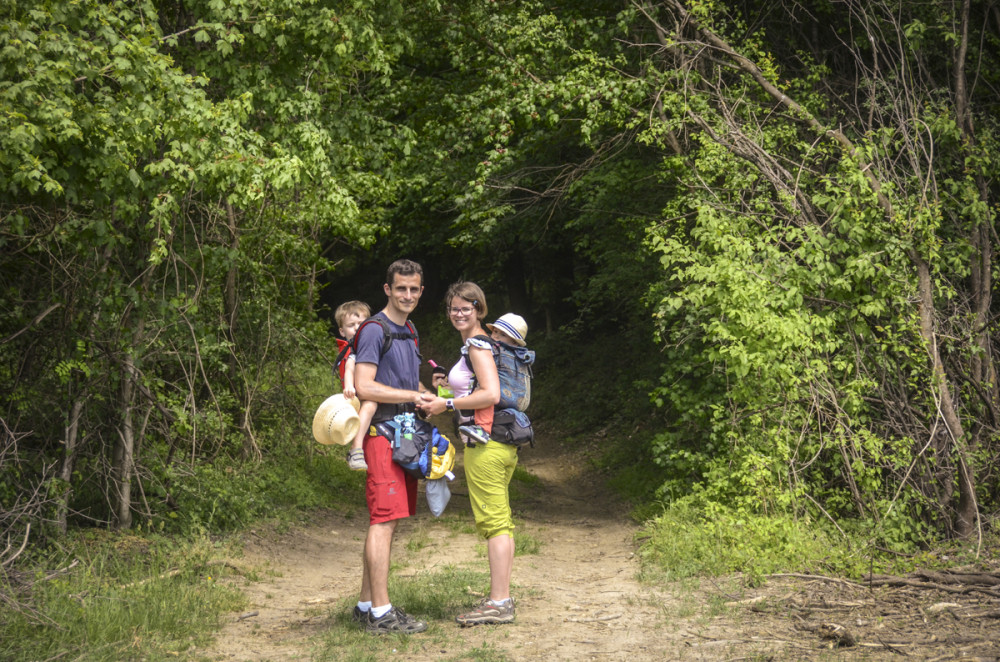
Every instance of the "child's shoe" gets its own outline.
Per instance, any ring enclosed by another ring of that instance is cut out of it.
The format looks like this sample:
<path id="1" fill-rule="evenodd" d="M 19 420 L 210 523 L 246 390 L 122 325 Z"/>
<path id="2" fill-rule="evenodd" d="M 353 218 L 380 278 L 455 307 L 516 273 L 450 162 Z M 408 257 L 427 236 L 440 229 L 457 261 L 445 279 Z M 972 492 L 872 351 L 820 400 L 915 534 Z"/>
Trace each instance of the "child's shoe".
<path id="1" fill-rule="evenodd" d="M 484 444 L 490 441 L 490 437 L 483 428 L 477 425 L 472 425 L 470 426 L 461 426 L 458 428 L 460 432 L 476 442 L 482 443 Z"/>
<path id="2" fill-rule="evenodd" d="M 368 467 L 365 461 L 363 449 L 353 449 L 348 452 L 347 461 L 348 466 L 351 470 L 360 471 L 367 471 Z"/>

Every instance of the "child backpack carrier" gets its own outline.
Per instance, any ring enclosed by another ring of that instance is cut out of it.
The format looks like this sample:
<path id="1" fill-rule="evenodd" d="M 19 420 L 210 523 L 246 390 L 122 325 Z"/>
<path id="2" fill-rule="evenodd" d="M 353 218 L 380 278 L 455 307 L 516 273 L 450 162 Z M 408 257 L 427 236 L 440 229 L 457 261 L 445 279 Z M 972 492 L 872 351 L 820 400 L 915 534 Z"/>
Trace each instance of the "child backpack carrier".
<path id="1" fill-rule="evenodd" d="M 500 384 L 500 400 L 495 406 L 495 410 L 510 409 L 524 412 L 530 404 L 531 392 L 532 366 L 535 360 L 535 352 L 524 347 L 514 346 L 480 334 L 476 339 L 486 342 L 490 345 L 497 368 Z M 470 371 L 475 371 L 466 353 L 464 358 Z"/>
<path id="2" fill-rule="evenodd" d="M 413 339 L 419 356 L 419 335 L 415 327 L 410 320 L 405 321 L 407 332 L 393 332 L 386 321 L 376 315 L 364 320 L 359 326 L 353 338 L 339 351 L 332 368 L 334 377 L 335 387 L 339 380 L 339 367 L 352 354 L 356 354 L 356 344 L 362 328 L 369 323 L 376 323 L 383 329 L 383 343 L 379 354 L 380 358 L 385 356 L 394 340 L 404 340 Z"/>
<path id="3" fill-rule="evenodd" d="M 522 412 L 526 411 L 530 404 L 531 394 L 532 366 L 535 359 L 535 352 L 526 348 L 507 344 L 499 341 L 492 341 L 494 358 L 497 366 L 501 393 L 500 399 L 495 408 L 500 409 L 512 409 Z"/>
<path id="4" fill-rule="evenodd" d="M 498 374 L 500 385 L 500 399 L 494 408 L 494 416 L 493 429 L 490 436 L 495 440 L 517 446 L 530 445 L 534 448 L 534 436 L 530 420 L 525 413 L 530 404 L 531 394 L 532 366 L 535 360 L 535 352 L 525 347 L 515 346 L 481 335 L 475 338 L 488 342 L 491 347 Z M 473 369 L 467 353 L 465 359 L 469 369 Z"/>

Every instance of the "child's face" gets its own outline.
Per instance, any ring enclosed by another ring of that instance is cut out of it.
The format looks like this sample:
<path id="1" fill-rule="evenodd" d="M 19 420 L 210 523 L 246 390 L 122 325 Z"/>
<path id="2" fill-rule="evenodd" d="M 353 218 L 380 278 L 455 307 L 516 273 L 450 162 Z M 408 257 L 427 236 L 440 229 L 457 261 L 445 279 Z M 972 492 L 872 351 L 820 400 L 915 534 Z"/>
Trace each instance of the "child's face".
<path id="1" fill-rule="evenodd" d="M 510 345 L 518 345 L 514 338 L 494 327 L 491 333 L 491 339 Z"/>
<path id="2" fill-rule="evenodd" d="M 341 336 L 348 341 L 351 341 L 356 334 L 361 323 L 364 321 L 365 317 L 358 313 L 348 314 L 346 318 L 343 326 L 339 328 Z"/>
<path id="3" fill-rule="evenodd" d="M 448 387 L 448 382 L 447 375 L 443 373 L 438 372 L 434 372 L 432 375 L 432 385 L 436 388 L 442 386 Z"/>

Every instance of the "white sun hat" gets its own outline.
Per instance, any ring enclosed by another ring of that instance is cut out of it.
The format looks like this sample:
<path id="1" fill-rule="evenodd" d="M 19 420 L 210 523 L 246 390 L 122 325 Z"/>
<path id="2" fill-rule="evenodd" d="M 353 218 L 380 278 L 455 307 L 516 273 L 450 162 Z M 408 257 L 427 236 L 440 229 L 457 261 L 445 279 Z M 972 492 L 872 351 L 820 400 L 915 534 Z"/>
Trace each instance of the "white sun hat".
<path id="1" fill-rule="evenodd" d="M 498 318 L 494 323 L 485 325 L 492 331 L 499 330 L 514 340 L 518 346 L 524 347 L 526 343 L 525 340 L 528 330 L 527 324 L 522 316 L 512 313 L 507 313 Z"/>
<path id="2" fill-rule="evenodd" d="M 347 400 L 343 394 L 339 393 L 328 398 L 322 403 L 314 415 L 313 426 L 313 435 L 317 442 L 324 445 L 346 445 L 354 439 L 360 427 L 360 420 L 358 413 L 360 406 L 360 402 L 356 397 L 351 401 Z"/>

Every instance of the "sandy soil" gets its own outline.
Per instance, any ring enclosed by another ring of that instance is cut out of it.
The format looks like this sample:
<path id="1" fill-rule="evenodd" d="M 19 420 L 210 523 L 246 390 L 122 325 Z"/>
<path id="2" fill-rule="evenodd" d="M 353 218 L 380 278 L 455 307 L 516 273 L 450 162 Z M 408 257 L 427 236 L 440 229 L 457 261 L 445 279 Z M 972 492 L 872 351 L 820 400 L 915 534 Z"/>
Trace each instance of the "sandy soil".
<path id="1" fill-rule="evenodd" d="M 604 661 L 701 660 L 765 660 L 1000 659 L 1000 592 L 996 587 L 962 593 L 916 585 L 874 588 L 829 579 L 798 576 L 772 577 L 762 588 L 744 588 L 739 577 L 668 583 L 640 582 L 634 522 L 589 468 L 587 449 L 568 449 L 545 437 L 536 448 L 522 451 L 520 465 L 540 480 L 517 499 L 514 511 L 523 532 L 540 542 L 540 553 L 517 557 L 514 572 L 517 619 L 513 625 L 461 628 L 451 621 L 435 624 L 446 630 L 447 647 L 440 646 L 441 636 L 406 652 L 406 660 L 456 659 L 473 648 L 489 647 L 511 660 L 600 660 Z M 210 649 L 197 651 L 202 660 L 309 660 L 317 639 L 358 592 L 360 558 L 368 515 L 362 506 L 355 514 L 320 513 L 311 525 L 286 533 L 260 532 L 248 536 L 242 566 L 265 568 L 253 583 L 240 582 L 252 605 L 245 612 L 231 615 Z M 435 522 L 421 496 L 418 515 L 399 525 L 392 558 L 402 574 L 418 573 L 445 559 L 465 558 L 476 569 L 487 570 L 481 544 L 475 536 Z M 447 515 L 471 516 L 460 466 Z M 408 551 L 407 541 L 419 536 L 420 551 Z M 994 553 L 993 570 L 1000 568 Z"/>

